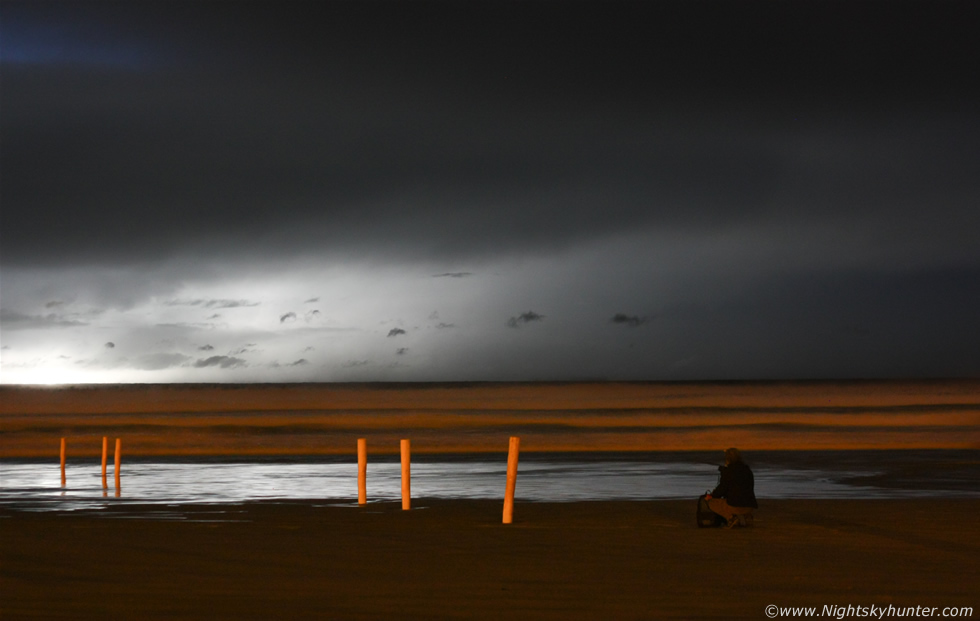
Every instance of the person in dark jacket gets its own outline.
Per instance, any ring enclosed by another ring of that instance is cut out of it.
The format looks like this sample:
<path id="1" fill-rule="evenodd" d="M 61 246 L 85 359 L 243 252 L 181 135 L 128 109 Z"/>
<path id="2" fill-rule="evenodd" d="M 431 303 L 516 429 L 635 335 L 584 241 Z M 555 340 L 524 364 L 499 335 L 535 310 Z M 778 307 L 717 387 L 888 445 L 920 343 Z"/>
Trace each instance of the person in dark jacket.
<path id="1" fill-rule="evenodd" d="M 708 494 L 707 498 L 709 509 L 726 519 L 729 529 L 737 524 L 744 526 L 751 522 L 753 512 L 758 506 L 754 493 L 754 479 L 752 471 L 743 460 L 738 449 L 730 448 L 725 450 L 725 465 L 719 467 L 720 479 L 715 489 Z"/>

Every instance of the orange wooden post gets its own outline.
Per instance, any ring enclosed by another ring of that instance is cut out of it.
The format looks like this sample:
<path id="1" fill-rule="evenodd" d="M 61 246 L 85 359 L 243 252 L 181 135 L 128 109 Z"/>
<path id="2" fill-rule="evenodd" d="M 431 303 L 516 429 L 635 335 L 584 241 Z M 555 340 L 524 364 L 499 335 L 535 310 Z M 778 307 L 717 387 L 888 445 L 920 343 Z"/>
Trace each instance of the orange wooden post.
<path id="1" fill-rule="evenodd" d="M 362 505 L 366 504 L 366 482 L 367 460 L 367 454 L 366 439 L 360 437 L 357 441 L 358 473 L 358 504 Z"/>
<path id="2" fill-rule="evenodd" d="M 120 478 L 121 449 L 121 439 L 117 437 L 115 444 L 115 451 L 114 470 L 116 494 L 118 495 L 121 489 Z"/>
<path id="3" fill-rule="evenodd" d="M 516 484 L 520 438 L 518 437 L 510 437 L 506 481 L 506 487 L 503 514 L 503 523 L 508 524 L 512 523 L 513 515 L 513 507 Z"/>
<path id="4" fill-rule="evenodd" d="M 107 459 L 108 441 L 107 437 L 103 437 L 102 448 L 102 459 L 101 463 L 102 469 L 101 473 L 102 475 L 102 483 L 103 489 L 108 489 L 107 480 Z"/>
<path id="5" fill-rule="evenodd" d="M 62 488 L 66 487 L 66 440 L 63 436 L 60 440 L 60 461 L 61 483 Z"/>
<path id="6" fill-rule="evenodd" d="M 410 467 L 410 440 L 406 439 L 402 439 L 400 443 L 401 453 L 401 476 L 402 510 L 409 510 L 411 505 Z"/>

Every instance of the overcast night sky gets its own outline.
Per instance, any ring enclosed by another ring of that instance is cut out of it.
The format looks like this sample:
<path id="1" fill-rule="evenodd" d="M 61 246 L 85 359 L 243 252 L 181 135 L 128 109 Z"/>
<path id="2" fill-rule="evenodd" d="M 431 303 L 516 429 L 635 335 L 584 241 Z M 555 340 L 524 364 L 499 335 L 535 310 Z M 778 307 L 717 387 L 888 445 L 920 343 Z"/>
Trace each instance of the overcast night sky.
<path id="1" fill-rule="evenodd" d="M 2 383 L 794 379 L 828 378 L 977 377 L 980 371 L 980 76 L 978 71 L 980 4 L 973 2 L 460 2 L 195 3 L 2 2 L 0 11 L 0 250 Z"/>

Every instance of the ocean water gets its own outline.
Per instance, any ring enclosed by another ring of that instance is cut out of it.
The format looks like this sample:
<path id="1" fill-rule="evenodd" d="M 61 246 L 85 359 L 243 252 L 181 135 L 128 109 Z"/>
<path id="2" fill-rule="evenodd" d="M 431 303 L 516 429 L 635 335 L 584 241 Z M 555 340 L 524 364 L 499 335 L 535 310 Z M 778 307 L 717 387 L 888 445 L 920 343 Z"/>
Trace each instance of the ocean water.
<path id="1" fill-rule="evenodd" d="M 57 511 L 98 510 L 120 505 L 226 505 L 251 501 L 299 501 L 355 504 L 357 496 L 357 465 L 351 456 L 295 458 L 132 459 L 122 462 L 121 488 L 117 497 L 111 462 L 108 469 L 109 490 L 102 490 L 100 462 L 88 459 L 69 460 L 66 469 L 67 487 L 60 486 L 60 469 L 57 461 L 9 460 L 0 461 L 0 506 L 17 511 Z M 980 451 L 960 450 L 879 451 L 757 452 L 751 462 L 754 473 L 758 498 L 841 498 L 980 497 Z M 518 501 L 537 502 L 690 499 L 714 487 L 718 477 L 716 454 L 691 452 L 687 453 L 603 453 L 523 454 L 519 462 L 516 496 Z M 413 499 L 503 499 L 507 455 L 413 455 L 411 486 Z M 397 455 L 369 459 L 367 479 L 368 502 L 394 501 L 400 498 L 401 476 Z"/>

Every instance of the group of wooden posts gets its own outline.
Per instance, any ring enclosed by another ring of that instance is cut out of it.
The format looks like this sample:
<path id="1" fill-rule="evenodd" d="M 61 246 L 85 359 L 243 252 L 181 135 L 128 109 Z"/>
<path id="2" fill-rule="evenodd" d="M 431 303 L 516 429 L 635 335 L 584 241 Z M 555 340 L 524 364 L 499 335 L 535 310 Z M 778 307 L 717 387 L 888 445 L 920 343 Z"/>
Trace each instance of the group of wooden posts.
<path id="1" fill-rule="evenodd" d="M 510 437 L 509 444 L 505 494 L 503 513 L 503 524 L 512 524 L 520 438 Z M 410 440 L 404 439 L 400 440 L 401 461 L 401 486 L 402 510 L 411 509 L 411 488 L 410 465 L 411 457 Z M 366 480 L 367 476 L 367 440 L 361 437 L 357 442 L 358 472 L 358 504 L 364 506 L 367 502 Z M 121 453 L 121 439 L 117 438 L 115 442 L 115 455 L 114 468 L 116 497 L 120 495 L 121 485 L 120 475 Z M 106 473 L 107 469 L 108 437 L 103 437 L 102 458 L 102 481 L 103 491 L 108 489 Z M 61 472 L 61 486 L 66 488 L 66 438 L 61 438 L 60 452 Z"/>
<path id="2" fill-rule="evenodd" d="M 120 468 L 121 462 L 121 439 L 116 437 L 115 443 L 114 470 L 115 494 L 119 497 L 121 489 L 121 472 Z M 103 436 L 101 470 L 102 478 L 102 484 L 103 490 L 108 490 L 107 474 L 108 438 Z M 66 438 L 61 438 L 60 445 L 60 461 L 61 483 L 62 488 L 66 487 Z"/>

